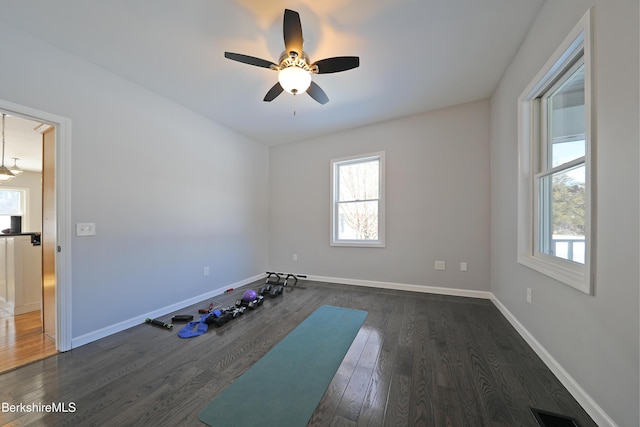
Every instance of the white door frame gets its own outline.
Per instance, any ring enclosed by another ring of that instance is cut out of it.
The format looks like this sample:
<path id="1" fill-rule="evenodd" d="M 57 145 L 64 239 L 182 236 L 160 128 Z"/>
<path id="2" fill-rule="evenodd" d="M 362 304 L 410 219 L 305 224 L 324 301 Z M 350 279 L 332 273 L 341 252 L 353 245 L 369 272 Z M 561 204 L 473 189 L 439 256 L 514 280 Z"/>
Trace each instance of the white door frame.
<path id="1" fill-rule="evenodd" d="M 55 169 L 55 195 L 57 228 L 56 279 L 56 346 L 58 351 L 67 351 L 72 349 L 71 299 L 71 214 L 70 192 L 71 178 L 71 120 L 66 118 L 0 99 L 0 108 L 4 111 L 43 123 L 54 125 L 56 129 Z"/>

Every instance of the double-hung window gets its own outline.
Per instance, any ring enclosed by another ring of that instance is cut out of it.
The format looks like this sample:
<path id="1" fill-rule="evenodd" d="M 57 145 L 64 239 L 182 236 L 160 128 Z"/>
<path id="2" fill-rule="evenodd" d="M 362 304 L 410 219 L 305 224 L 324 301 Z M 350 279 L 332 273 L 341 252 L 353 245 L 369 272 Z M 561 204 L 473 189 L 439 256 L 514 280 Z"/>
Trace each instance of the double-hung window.
<path id="1" fill-rule="evenodd" d="M 332 160 L 331 165 L 332 198 L 331 209 L 331 237 L 330 242 L 332 246 L 354 246 L 385 247 L 384 230 L 384 151 L 366 155 Z"/>
<path id="2" fill-rule="evenodd" d="M 582 56 L 561 76 L 563 77 L 541 96 L 539 104 L 541 120 L 540 166 L 535 177 L 535 184 L 538 205 L 537 250 L 541 253 L 584 264 L 586 252 L 585 241 L 586 209 L 586 159 L 584 73 L 584 57 Z"/>
<path id="3" fill-rule="evenodd" d="M 595 246 L 592 240 L 594 222 L 593 171 L 592 149 L 593 145 L 591 95 L 591 36 L 590 15 L 588 11 L 519 98 L 519 145 L 518 258 L 519 262 L 586 293 L 593 293 L 590 264 Z"/>

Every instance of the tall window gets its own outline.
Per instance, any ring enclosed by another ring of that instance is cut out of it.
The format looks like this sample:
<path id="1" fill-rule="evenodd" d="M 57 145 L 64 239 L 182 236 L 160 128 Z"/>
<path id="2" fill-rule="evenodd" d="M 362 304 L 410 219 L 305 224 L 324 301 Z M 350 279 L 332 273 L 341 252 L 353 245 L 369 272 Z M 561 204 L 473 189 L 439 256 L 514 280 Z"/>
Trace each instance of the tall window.
<path id="1" fill-rule="evenodd" d="M 590 15 L 588 11 L 519 98 L 519 145 L 520 163 L 519 206 L 518 261 L 547 275 L 587 293 L 592 293 L 590 262 L 594 248 L 590 231 L 593 225 L 592 165 L 591 74 Z"/>
<path id="2" fill-rule="evenodd" d="M 26 202 L 26 190 L 20 189 L 16 189 L 0 188 L 0 230 L 4 230 L 11 227 L 11 216 L 18 215 L 23 216 L 23 225 L 26 208 L 25 204 Z"/>
<path id="3" fill-rule="evenodd" d="M 331 228 L 331 245 L 338 246 L 359 246 L 384 247 L 384 152 L 377 152 L 369 155 L 331 160 L 332 193 Z"/>

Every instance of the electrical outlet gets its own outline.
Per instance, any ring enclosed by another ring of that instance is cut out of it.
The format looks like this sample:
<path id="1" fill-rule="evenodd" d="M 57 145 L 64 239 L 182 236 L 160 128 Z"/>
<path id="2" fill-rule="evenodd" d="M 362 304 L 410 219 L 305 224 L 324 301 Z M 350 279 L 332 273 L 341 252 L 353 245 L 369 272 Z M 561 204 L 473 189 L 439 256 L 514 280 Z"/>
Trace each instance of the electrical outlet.
<path id="1" fill-rule="evenodd" d="M 296 253 L 295 252 L 292 256 L 292 261 L 297 262 L 298 260 L 298 254 Z"/>
<path id="2" fill-rule="evenodd" d="M 209 276 L 210 272 L 210 269 L 207 265 L 205 268 L 204 266 L 203 272 L 203 276 Z"/>
<path id="3" fill-rule="evenodd" d="M 446 266 L 445 261 L 435 261 L 435 270 L 445 270 L 446 268 Z"/>
<path id="4" fill-rule="evenodd" d="M 529 304 L 532 304 L 532 289 L 530 288 L 526 288 L 526 299 Z"/>

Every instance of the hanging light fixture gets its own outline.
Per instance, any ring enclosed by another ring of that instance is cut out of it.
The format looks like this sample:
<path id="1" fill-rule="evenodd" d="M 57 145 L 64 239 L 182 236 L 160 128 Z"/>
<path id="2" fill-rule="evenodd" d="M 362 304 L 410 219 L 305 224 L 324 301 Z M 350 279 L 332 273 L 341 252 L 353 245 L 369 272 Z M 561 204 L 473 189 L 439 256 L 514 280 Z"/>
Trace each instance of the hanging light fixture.
<path id="1" fill-rule="evenodd" d="M 8 168 L 14 175 L 14 176 L 18 176 L 22 174 L 24 172 L 21 168 L 17 166 L 17 160 L 19 160 L 19 158 L 13 157 L 14 163 L 13 165 Z"/>
<path id="2" fill-rule="evenodd" d="M 6 114 L 2 113 L 2 163 L 0 166 L 0 183 L 5 182 L 12 180 L 15 176 L 4 164 L 5 140 L 5 124 Z"/>
<path id="3" fill-rule="evenodd" d="M 294 66 L 290 66 L 279 71 L 278 76 L 278 80 L 283 89 L 287 92 L 294 95 L 306 92 L 311 83 L 311 76 L 309 72 L 300 67 Z"/>

